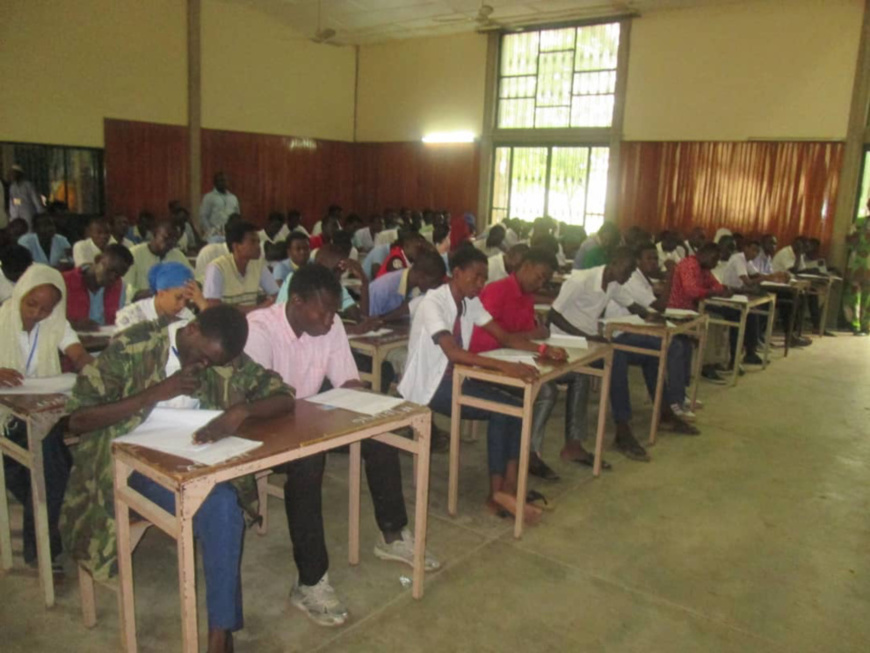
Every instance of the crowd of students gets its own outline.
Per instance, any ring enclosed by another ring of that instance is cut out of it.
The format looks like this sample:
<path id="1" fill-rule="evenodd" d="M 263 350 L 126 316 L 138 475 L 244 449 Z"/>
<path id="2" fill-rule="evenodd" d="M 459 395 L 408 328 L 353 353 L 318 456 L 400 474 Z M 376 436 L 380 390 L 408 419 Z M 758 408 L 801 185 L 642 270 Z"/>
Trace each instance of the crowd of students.
<path id="1" fill-rule="evenodd" d="M 394 322 L 410 324 L 408 346 L 391 352 L 382 369 L 380 392 L 391 391 L 451 418 L 453 365 L 474 365 L 526 380 L 537 378 L 537 367 L 481 355 L 502 346 L 554 361 L 566 360 L 566 350 L 540 343 L 554 333 L 601 341 L 601 318 L 633 314 L 656 323 L 668 308 L 695 309 L 706 298 L 761 291 L 761 281 L 784 281 L 797 272 L 827 273 L 815 240 L 799 238 L 780 250 L 772 234 L 757 240 L 722 231 L 709 243 L 703 230 L 695 228 L 686 239 L 667 231 L 655 241 L 639 227 L 621 232 L 609 222 L 588 239 L 582 229 L 541 218 L 530 224 L 513 218 L 478 235 L 473 217 L 437 211 L 389 210 L 366 221 L 333 205 L 308 233 L 298 212 L 270 214 L 263 230 L 242 218 L 223 178 L 218 178 L 199 225 L 178 202 L 170 203 L 170 217 L 158 220 L 144 211 L 132 227 L 124 217 L 91 219 L 86 238 L 71 245 L 47 214 L 34 215 L 33 228 L 0 252 L 5 293 L 0 308 L 0 385 L 15 386 L 28 377 L 58 375 L 63 368 L 79 373 L 68 407 L 70 413 L 44 441 L 52 556 L 59 574 L 61 550 L 102 580 L 118 572 L 112 498 L 111 440 L 138 427 L 154 407 L 218 409 L 224 413 L 196 435 L 203 442 L 236 432 L 248 416 L 273 417 L 293 410 L 294 403 L 329 387 L 360 388 L 360 371 L 371 371 L 371 360 L 352 351 L 348 338 Z M 216 486 L 193 520 L 206 576 L 210 651 L 232 650 L 232 632 L 242 627 L 240 563 L 246 518 L 255 518 L 253 478 Z M 290 602 L 321 626 L 345 624 L 349 611 L 330 582 L 321 497 L 325 460 L 322 453 L 286 465 L 285 506 L 297 576 L 290 593 Z M 380 535 L 373 549 L 378 558 L 412 565 L 414 544 L 405 507 L 397 450 L 368 439 L 361 448 Z M 486 421 L 489 490 L 484 504 L 497 516 L 515 515 L 522 420 L 465 405 L 461 418 Z M 614 449 L 635 462 L 651 458 L 633 434 L 629 368 L 640 366 L 648 394 L 655 395 L 659 358 L 617 349 L 614 353 L 609 397 L 616 433 Z M 669 347 L 661 424 L 679 434 L 699 435 L 688 395 L 692 341 L 678 336 Z M 596 462 L 586 446 L 590 385 L 588 376 L 570 373 L 557 381 L 567 387 L 562 459 L 589 467 Z M 556 383 L 545 383 L 534 402 L 529 472 L 551 482 L 560 477 L 544 460 L 544 436 L 560 394 Z M 24 557 L 30 563 L 36 555 L 28 473 L 7 458 L 7 487 L 24 506 Z M 761 330 L 753 317 L 741 344 L 731 328 L 731 364 L 760 365 L 756 351 Z M 468 380 L 463 394 L 521 407 L 522 397 L 505 386 Z M 77 334 L 113 325 L 117 331 L 106 349 L 95 357 L 84 350 Z M 136 473 L 129 484 L 167 510 L 174 510 L 174 495 Z M 659 338 L 622 332 L 613 341 L 632 347 L 659 350 Z M 26 446 L 26 425 L 0 410 L 5 436 Z M 543 506 L 535 499 L 525 504 L 523 518 L 529 523 L 540 522 Z M 445 433 L 435 430 L 432 450 L 443 451 L 450 445 Z M 82 435 L 80 444 L 67 450 L 64 434 Z M 435 571 L 441 563 L 427 552 L 424 568 Z M 541 302 L 552 304 L 544 320 L 535 311 Z M 812 320 L 817 320 L 818 306 L 809 301 Z M 737 309 L 716 308 L 728 318 Z"/>

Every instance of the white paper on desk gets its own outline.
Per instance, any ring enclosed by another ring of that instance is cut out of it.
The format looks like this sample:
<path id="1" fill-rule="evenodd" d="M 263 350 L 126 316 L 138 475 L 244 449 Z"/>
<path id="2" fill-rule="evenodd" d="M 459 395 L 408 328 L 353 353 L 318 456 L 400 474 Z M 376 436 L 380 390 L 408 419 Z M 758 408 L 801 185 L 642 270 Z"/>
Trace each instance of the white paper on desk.
<path id="1" fill-rule="evenodd" d="M 355 338 L 370 337 L 376 337 L 392 333 L 392 329 L 386 328 L 382 328 L 380 329 L 374 330 L 361 334 L 348 334 L 349 339 Z"/>
<path id="2" fill-rule="evenodd" d="M 556 347 L 568 349 L 588 349 L 588 343 L 586 338 L 581 336 L 567 335 L 560 334 L 556 335 L 552 335 L 548 338 L 544 340 L 537 340 L 536 342 L 552 347 Z"/>
<path id="3" fill-rule="evenodd" d="M 548 304 L 535 304 L 534 307 L 535 312 L 546 312 L 550 310 L 552 305 Z"/>
<path id="4" fill-rule="evenodd" d="M 716 297 L 715 299 L 729 302 L 740 303 L 748 303 L 750 298 L 746 295 L 739 294 L 735 294 L 730 297 Z"/>
<path id="5" fill-rule="evenodd" d="M 102 336 L 106 336 L 111 337 L 115 335 L 116 329 L 116 325 L 106 325 L 104 326 L 100 326 L 97 333 Z"/>
<path id="6" fill-rule="evenodd" d="M 503 348 L 481 353 L 480 355 L 498 360 L 514 363 L 520 363 L 535 367 L 536 366 L 535 355 L 534 353 L 522 350 Z"/>
<path id="7" fill-rule="evenodd" d="M 761 283 L 761 287 L 768 287 L 791 288 L 791 284 L 787 283 L 775 282 L 765 281 Z"/>
<path id="8" fill-rule="evenodd" d="M 195 432 L 223 413 L 223 411 L 163 408 L 155 408 L 144 422 L 128 435 L 119 437 L 115 441 L 135 445 L 181 457 L 203 465 L 216 465 L 244 454 L 261 446 L 261 442 L 230 436 L 216 442 L 204 444 L 195 444 L 192 439 Z"/>
<path id="9" fill-rule="evenodd" d="M 821 275 L 809 273 L 804 273 L 800 272 L 796 274 L 798 278 L 805 279 L 824 280 L 826 281 L 830 278 L 825 275 Z"/>
<path id="10" fill-rule="evenodd" d="M 607 318 L 602 318 L 598 321 L 605 325 L 613 323 L 618 324 L 626 324 L 642 326 L 651 326 L 651 323 L 646 322 L 641 316 L 633 314 L 618 316 Z"/>
<path id="11" fill-rule="evenodd" d="M 76 374 L 70 374 L 48 377 L 26 377 L 22 385 L 14 387 L 0 387 L 0 394 L 13 394 L 17 395 L 40 394 L 71 394 L 76 378 Z"/>
<path id="12" fill-rule="evenodd" d="M 342 388 L 337 388 L 306 398 L 306 401 L 326 405 L 372 416 L 394 408 L 404 403 L 404 399 L 377 394 Z"/>
<path id="13" fill-rule="evenodd" d="M 665 317 L 671 317 L 669 318 L 679 319 L 694 318 L 699 316 L 699 312 L 689 309 L 667 308 L 665 311 Z"/>

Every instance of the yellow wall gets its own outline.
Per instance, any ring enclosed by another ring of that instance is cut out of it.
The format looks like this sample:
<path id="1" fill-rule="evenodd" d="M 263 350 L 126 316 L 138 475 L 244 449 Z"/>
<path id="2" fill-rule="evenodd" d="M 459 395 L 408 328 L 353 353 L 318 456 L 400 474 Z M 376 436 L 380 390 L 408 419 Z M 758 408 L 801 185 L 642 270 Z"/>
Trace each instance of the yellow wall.
<path id="1" fill-rule="evenodd" d="M 353 48 L 315 44 L 265 13 L 246 6 L 215 0 L 205 0 L 203 4 L 202 27 L 202 118 L 204 127 L 239 131 L 302 136 L 341 140 L 353 140 L 355 53 Z"/>
<path id="2" fill-rule="evenodd" d="M 0 17 L 0 76 L 5 94 L 0 105 L 0 140 L 95 146 L 103 146 L 103 117 L 110 117 L 169 123 L 186 122 L 186 45 L 185 4 L 177 0 L 81 0 L 66 2 L 46 0 L 4 0 Z"/>
<path id="3" fill-rule="evenodd" d="M 632 27 L 624 133 L 627 140 L 742 140 L 755 137 L 780 139 L 799 138 L 841 139 L 845 138 L 862 16 L 863 0 L 781 0 L 654 13 L 635 20 Z"/>
<path id="4" fill-rule="evenodd" d="M 486 60 L 486 36 L 471 33 L 453 36 L 396 41 L 377 45 L 361 47 L 357 124 L 357 141 L 416 141 L 429 132 L 469 130 L 479 136 L 482 130 Z"/>

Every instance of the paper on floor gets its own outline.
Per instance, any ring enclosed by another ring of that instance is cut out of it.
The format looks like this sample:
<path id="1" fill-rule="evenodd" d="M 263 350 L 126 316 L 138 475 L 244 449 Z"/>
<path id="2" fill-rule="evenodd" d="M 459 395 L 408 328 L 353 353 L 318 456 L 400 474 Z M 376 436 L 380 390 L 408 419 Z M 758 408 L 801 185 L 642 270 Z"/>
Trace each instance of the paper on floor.
<path id="1" fill-rule="evenodd" d="M 22 385 L 14 387 L 0 387 L 0 394 L 14 394 L 18 395 L 39 394 L 71 394 L 77 375 L 69 373 L 51 377 L 26 377 Z"/>
<path id="2" fill-rule="evenodd" d="M 203 465 L 216 465 L 246 453 L 261 446 L 262 442 L 230 436 L 216 442 L 204 444 L 195 444 L 192 439 L 195 432 L 220 415 L 224 411 L 160 408 L 155 408 L 146 420 L 130 434 L 119 437 L 115 441 L 131 444 L 181 457 Z"/>
<path id="3" fill-rule="evenodd" d="M 392 409 L 404 403 L 405 399 L 343 388 L 336 388 L 305 399 L 309 402 L 326 405 L 372 416 Z"/>

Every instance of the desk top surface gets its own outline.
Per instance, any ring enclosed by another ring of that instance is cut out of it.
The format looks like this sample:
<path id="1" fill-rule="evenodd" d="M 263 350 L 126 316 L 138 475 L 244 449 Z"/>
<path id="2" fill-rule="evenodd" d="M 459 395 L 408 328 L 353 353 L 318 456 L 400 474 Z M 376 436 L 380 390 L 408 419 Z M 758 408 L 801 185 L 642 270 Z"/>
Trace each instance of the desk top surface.
<path id="1" fill-rule="evenodd" d="M 362 344 L 374 346 L 384 345 L 407 340 L 410 334 L 410 325 L 406 322 L 398 322 L 394 323 L 386 323 L 380 328 L 390 329 L 390 333 L 377 336 L 364 337 L 358 336 L 353 336 L 349 337 L 349 341 L 352 347 L 355 344 Z"/>
<path id="2" fill-rule="evenodd" d="M 539 381 L 558 377 L 585 366 L 607 356 L 613 349 L 609 343 L 597 342 L 588 342 L 588 348 L 565 348 L 570 358 L 566 362 L 556 362 L 536 357 L 536 366 L 540 372 Z M 475 366 L 456 365 L 454 370 L 461 370 L 464 375 L 487 380 L 504 379 L 507 384 L 521 387 L 529 384 L 520 379 L 504 375 L 497 371 Z M 509 352 L 514 350 L 502 349 L 487 353 Z M 529 356 L 535 356 L 534 352 L 528 352 Z"/>
<path id="3" fill-rule="evenodd" d="M 63 411 L 63 410 L 69 398 L 66 394 L 0 394 L 0 404 L 13 411 L 16 415 L 25 417 L 34 414 L 52 411 Z"/>

